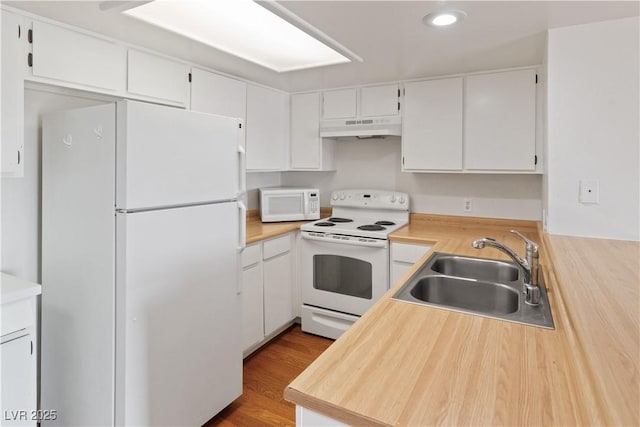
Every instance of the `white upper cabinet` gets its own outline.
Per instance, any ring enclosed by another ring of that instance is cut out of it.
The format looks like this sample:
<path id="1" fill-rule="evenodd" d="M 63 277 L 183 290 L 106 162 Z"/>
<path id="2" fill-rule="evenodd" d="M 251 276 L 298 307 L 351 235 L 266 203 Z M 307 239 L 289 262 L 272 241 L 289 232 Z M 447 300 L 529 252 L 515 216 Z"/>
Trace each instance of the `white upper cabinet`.
<path id="1" fill-rule="evenodd" d="M 524 69 L 418 82 L 406 83 L 404 87 L 402 149 L 402 171 L 414 172 L 518 173 L 540 173 L 541 169 L 536 167 L 536 128 L 537 124 L 536 109 L 536 69 Z"/>
<path id="2" fill-rule="evenodd" d="M 532 69 L 469 76 L 465 78 L 464 141 L 464 167 L 468 170 L 494 170 L 535 171 L 536 140 L 535 136 L 536 124 L 536 72 Z"/>
<path id="3" fill-rule="evenodd" d="M 390 85 L 367 87 L 360 88 L 360 112 L 359 116 L 364 117 L 372 117 L 383 116 L 398 115 L 400 110 L 399 103 L 399 88 L 397 84 Z"/>
<path id="4" fill-rule="evenodd" d="M 323 94 L 323 101 L 322 118 L 326 120 L 337 119 L 345 119 L 359 117 L 371 117 L 399 115 L 399 88 L 397 83 L 391 85 L 387 85 L 324 91 Z"/>
<path id="5" fill-rule="evenodd" d="M 291 96 L 291 131 L 290 136 L 291 170 L 331 170 L 333 166 L 333 141 L 329 139 L 324 139 L 319 136 L 320 104 L 320 92 L 312 92 L 314 93 L 295 94 Z"/>
<path id="6" fill-rule="evenodd" d="M 262 171 L 280 171 L 288 169 L 289 132 L 289 94 L 259 86 L 249 84 L 247 88 L 246 146 L 247 156 L 247 170 Z"/>
<path id="7" fill-rule="evenodd" d="M 246 119 L 246 108 L 247 86 L 245 82 L 193 67 L 191 72 L 192 74 L 191 91 L 191 110 L 237 118 Z"/>
<path id="8" fill-rule="evenodd" d="M 32 75 L 36 80 L 45 79 L 53 80 L 53 84 L 62 82 L 71 83 L 71 87 L 82 88 L 92 90 L 98 89 L 106 93 L 119 91 L 123 87 L 126 76 L 126 56 L 124 46 L 112 41 L 96 37 L 88 33 L 65 28 L 38 21 L 33 21 L 32 28 Z"/>
<path id="9" fill-rule="evenodd" d="M 352 88 L 348 89 L 327 91 L 323 92 L 323 119 L 339 119 L 356 117 L 357 113 L 357 88 Z"/>
<path id="10" fill-rule="evenodd" d="M 402 142 L 403 170 L 462 170 L 462 153 L 463 105 L 463 85 L 462 78 L 445 79 L 407 83 L 404 87 L 404 97 Z"/>
<path id="11" fill-rule="evenodd" d="M 26 32 L 24 27 L 24 23 L 21 17 L 1 9 L 2 28 L 1 41 L 1 50 L 2 56 L 0 76 L 1 80 L 1 127 L 2 167 L 1 171 L 3 177 L 22 177 L 24 173 L 24 91 L 23 66 L 26 56 L 23 49 Z"/>
<path id="12" fill-rule="evenodd" d="M 156 55 L 134 49 L 128 49 L 127 74 L 127 93 L 156 99 L 164 103 L 186 106 L 189 93 L 189 85 L 188 78 L 189 68 L 187 64 Z"/>

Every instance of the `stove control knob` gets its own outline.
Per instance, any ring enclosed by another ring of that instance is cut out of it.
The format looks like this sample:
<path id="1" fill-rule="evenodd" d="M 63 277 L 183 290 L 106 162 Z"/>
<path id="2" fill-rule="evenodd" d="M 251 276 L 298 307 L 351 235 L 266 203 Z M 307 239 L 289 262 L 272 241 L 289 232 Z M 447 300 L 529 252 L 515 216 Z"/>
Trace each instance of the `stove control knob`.
<path id="1" fill-rule="evenodd" d="M 340 200 L 345 200 L 345 194 L 343 193 L 344 194 L 340 194 Z"/>
<path id="2" fill-rule="evenodd" d="M 396 199 L 396 196 L 392 194 L 390 197 L 390 201 L 391 203 L 395 203 Z"/>
<path id="3" fill-rule="evenodd" d="M 332 200 L 336 200 L 338 199 L 338 195 L 334 193 L 332 196 Z"/>
<path id="4" fill-rule="evenodd" d="M 401 204 L 404 204 L 405 203 L 405 199 L 404 196 L 400 196 L 399 200 L 397 201 Z"/>

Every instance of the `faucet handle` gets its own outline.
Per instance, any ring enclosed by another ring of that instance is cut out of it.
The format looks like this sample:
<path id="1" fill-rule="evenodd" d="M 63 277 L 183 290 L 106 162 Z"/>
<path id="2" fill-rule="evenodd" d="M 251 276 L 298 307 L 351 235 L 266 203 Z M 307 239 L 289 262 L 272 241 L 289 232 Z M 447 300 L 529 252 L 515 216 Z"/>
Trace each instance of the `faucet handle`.
<path id="1" fill-rule="evenodd" d="M 532 241 L 516 230 L 510 230 L 510 232 L 521 238 L 525 243 L 526 245 L 526 251 L 535 254 L 537 254 L 539 250 L 539 245 Z"/>

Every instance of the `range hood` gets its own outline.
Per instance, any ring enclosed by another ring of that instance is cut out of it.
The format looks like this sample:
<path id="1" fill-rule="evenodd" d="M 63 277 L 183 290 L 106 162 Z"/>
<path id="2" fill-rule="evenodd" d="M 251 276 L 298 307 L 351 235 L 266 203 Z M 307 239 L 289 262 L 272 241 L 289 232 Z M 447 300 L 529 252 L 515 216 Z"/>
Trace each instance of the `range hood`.
<path id="1" fill-rule="evenodd" d="M 387 136 L 401 136 L 401 116 L 391 116 L 389 117 L 366 118 L 346 119 L 324 120 L 320 122 L 320 137 L 332 138 L 351 137 L 356 137 L 361 139 L 370 138 L 383 138 Z"/>

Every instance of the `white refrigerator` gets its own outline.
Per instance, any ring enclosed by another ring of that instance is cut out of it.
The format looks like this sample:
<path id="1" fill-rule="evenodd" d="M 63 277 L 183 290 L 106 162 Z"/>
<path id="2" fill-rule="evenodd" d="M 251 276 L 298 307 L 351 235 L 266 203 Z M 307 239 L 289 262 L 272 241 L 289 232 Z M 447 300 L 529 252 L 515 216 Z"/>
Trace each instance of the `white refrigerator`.
<path id="1" fill-rule="evenodd" d="M 123 101 L 100 106 L 49 114 L 43 118 L 42 193 L 42 259 L 41 410 L 55 410 L 58 419 L 42 422 L 46 425 L 200 426 L 242 393 L 240 254 L 245 242 L 245 166 L 242 122 L 237 119 L 136 102 Z"/>

